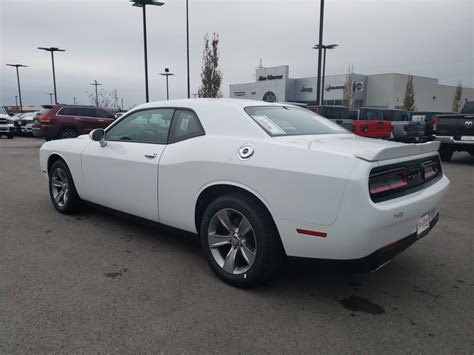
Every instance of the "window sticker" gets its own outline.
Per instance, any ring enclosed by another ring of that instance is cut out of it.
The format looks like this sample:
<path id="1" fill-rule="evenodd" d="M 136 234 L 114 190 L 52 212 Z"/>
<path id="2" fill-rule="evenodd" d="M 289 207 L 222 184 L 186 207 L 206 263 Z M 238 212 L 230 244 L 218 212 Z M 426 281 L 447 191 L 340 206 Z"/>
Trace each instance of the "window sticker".
<path id="1" fill-rule="evenodd" d="M 272 135 L 279 135 L 286 134 L 286 132 L 277 125 L 270 119 L 265 115 L 254 115 L 253 118 L 266 130 Z"/>

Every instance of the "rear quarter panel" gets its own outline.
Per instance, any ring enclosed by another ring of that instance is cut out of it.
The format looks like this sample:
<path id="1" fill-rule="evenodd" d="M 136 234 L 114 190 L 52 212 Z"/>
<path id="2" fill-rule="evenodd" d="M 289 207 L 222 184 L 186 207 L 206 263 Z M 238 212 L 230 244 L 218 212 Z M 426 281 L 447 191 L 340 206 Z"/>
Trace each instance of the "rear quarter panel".
<path id="1" fill-rule="evenodd" d="M 248 141 L 232 137 L 204 136 L 169 145 L 165 150 L 160 161 L 159 174 L 159 208 L 160 222 L 190 231 L 195 232 L 195 206 L 200 193 L 209 186 L 223 184 L 238 186 L 254 194 L 266 205 L 273 217 L 323 225 L 331 225 L 336 219 L 346 184 L 346 180 L 357 161 L 355 157 L 311 150 L 305 147 L 293 147 L 280 145 L 267 140 Z M 238 150 L 245 142 L 255 145 L 255 153 L 250 159 L 243 161 L 238 158 Z"/>

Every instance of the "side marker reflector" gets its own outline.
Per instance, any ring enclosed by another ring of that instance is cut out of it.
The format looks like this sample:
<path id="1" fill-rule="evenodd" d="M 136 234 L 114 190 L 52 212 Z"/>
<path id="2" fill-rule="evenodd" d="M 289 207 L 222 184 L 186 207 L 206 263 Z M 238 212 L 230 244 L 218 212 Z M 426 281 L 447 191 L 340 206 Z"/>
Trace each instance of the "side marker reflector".
<path id="1" fill-rule="evenodd" d="M 296 229 L 297 233 L 307 235 L 316 237 L 325 238 L 327 235 L 327 233 L 314 231 L 307 230 L 301 229 Z"/>

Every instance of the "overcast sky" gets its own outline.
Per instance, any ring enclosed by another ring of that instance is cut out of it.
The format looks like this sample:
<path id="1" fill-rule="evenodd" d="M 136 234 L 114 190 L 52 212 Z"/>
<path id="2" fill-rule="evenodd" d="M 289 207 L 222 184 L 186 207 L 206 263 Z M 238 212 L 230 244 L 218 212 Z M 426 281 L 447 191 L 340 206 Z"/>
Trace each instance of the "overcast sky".
<path id="1" fill-rule="evenodd" d="M 37 50 L 38 46 L 57 46 L 67 50 L 63 53 L 57 53 L 55 57 L 58 97 L 60 102 L 71 103 L 75 95 L 80 103 L 90 103 L 86 92 L 94 89 L 88 84 L 97 79 L 108 90 L 117 89 L 125 107 L 144 102 L 143 42 L 141 9 L 134 7 L 126 0 L 68 0 L 46 1 L 37 0 L 21 1 L 0 0 L 0 105 L 12 105 L 17 94 L 15 69 L 4 65 L 8 63 L 21 63 L 29 66 L 21 70 L 23 105 L 36 105 L 49 103 L 48 92 L 53 92 L 50 53 Z M 345 73 L 349 64 L 353 64 L 355 72 L 363 74 L 395 72 L 439 78 L 442 84 L 455 84 L 460 80 L 466 86 L 474 87 L 474 1 L 438 0 L 427 1 L 407 0 L 390 1 L 386 0 L 359 1 L 326 0 L 324 42 L 340 44 L 338 49 L 328 52 L 327 74 Z M 317 42 L 319 21 L 319 1 L 225 1 L 205 1 L 189 0 L 190 8 L 191 92 L 196 93 L 199 86 L 204 33 L 218 32 L 220 37 L 220 65 L 224 76 L 222 91 L 226 98 L 229 94 L 229 84 L 253 81 L 255 69 L 261 57 L 264 66 L 290 65 L 290 78 L 316 76 L 317 62 L 316 52 L 310 48 Z M 170 77 L 170 98 L 186 97 L 186 67 L 185 0 L 167 0 L 164 7 L 147 7 L 150 87 L 150 100 L 158 100 L 166 98 L 165 79 L 158 75 L 166 66 L 177 76 Z"/>

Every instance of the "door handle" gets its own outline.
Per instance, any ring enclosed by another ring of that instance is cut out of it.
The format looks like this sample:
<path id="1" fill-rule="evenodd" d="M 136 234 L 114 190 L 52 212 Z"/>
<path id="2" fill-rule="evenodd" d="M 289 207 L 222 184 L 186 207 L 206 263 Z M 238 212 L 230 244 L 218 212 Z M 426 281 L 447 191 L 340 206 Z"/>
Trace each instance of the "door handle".
<path id="1" fill-rule="evenodd" d="M 145 154 L 144 156 L 147 158 L 152 159 L 156 158 L 157 154 L 158 153 L 155 153 L 151 154 Z"/>

